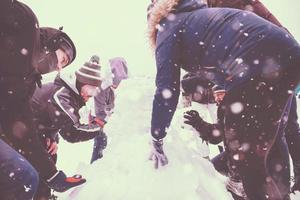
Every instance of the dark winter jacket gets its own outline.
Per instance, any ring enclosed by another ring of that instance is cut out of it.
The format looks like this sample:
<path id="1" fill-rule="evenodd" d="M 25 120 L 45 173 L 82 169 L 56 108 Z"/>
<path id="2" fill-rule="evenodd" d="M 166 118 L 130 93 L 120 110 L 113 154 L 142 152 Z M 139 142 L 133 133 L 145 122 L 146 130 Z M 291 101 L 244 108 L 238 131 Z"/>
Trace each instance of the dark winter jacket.
<path id="1" fill-rule="evenodd" d="M 272 62 L 279 63 L 286 59 L 289 50 L 295 48 L 299 48 L 297 43 L 294 39 L 290 38 L 286 31 L 256 15 L 250 12 L 235 9 L 223 8 L 207 8 L 207 5 L 200 1 L 186 0 L 181 0 L 172 12 L 174 16 L 171 20 L 164 18 L 160 21 L 156 39 L 156 48 L 155 52 L 157 69 L 156 82 L 157 89 L 154 97 L 153 106 L 151 128 L 152 136 L 158 139 L 163 138 L 166 133 L 165 129 L 169 126 L 178 102 L 180 77 L 180 69 L 182 68 L 189 72 L 206 71 L 208 79 L 219 85 L 224 85 L 228 92 L 235 87 L 239 86 L 262 73 L 263 66 L 273 58 Z M 171 98 L 164 98 L 163 92 L 167 90 L 172 92 Z M 276 57 L 280 54 L 280 58 Z"/>
<path id="2" fill-rule="evenodd" d="M 56 172 L 56 168 L 49 155 L 37 135 L 32 122 L 32 112 L 30 108 L 29 101 L 36 86 L 36 82 L 39 78 L 39 74 L 35 74 L 35 67 L 34 62 L 39 50 L 39 25 L 36 16 L 29 7 L 19 1 L 1 0 L 0 3 L 0 105 L 1 109 L 0 116 L 0 133 L 1 138 L 24 156 L 35 168 L 39 173 L 41 178 L 47 178 Z"/>
<path id="3" fill-rule="evenodd" d="M 95 124 L 85 125 L 80 123 L 79 111 L 85 104 L 82 98 L 79 94 L 76 88 L 58 76 L 53 83 L 44 84 L 41 89 L 37 89 L 34 94 L 32 100 L 32 107 L 35 114 L 35 118 L 40 134 L 45 134 L 49 136 L 49 137 L 54 136 L 59 132 L 62 137 L 69 142 L 73 143 L 92 139 L 100 133 L 100 127 Z"/>
<path id="4" fill-rule="evenodd" d="M 96 117 L 103 121 L 107 121 L 106 116 L 107 118 L 107 113 L 111 113 L 114 108 L 115 95 L 114 91 L 115 90 L 110 87 L 100 91 L 94 98 L 95 107 L 95 111 Z"/>

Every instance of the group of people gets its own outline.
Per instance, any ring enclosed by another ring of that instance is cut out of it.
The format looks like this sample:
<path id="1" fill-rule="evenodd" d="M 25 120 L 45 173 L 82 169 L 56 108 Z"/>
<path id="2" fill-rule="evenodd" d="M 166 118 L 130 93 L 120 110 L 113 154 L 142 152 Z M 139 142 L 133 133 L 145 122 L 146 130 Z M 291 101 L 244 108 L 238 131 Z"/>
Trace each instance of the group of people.
<path id="1" fill-rule="evenodd" d="M 224 153 L 212 161 L 217 169 L 222 173 L 227 175 L 232 183 L 240 182 L 242 184 L 228 184 L 228 188 L 235 199 L 265 200 L 263 199 L 282 200 L 290 199 L 290 175 L 289 152 L 292 156 L 295 169 L 296 183 L 293 187 L 293 191 L 299 190 L 298 157 L 297 146 L 299 135 L 299 130 L 296 113 L 294 91 L 300 81 L 300 46 L 294 38 L 258 0 L 253 1 L 243 0 L 153 0 L 148 9 L 148 18 L 149 39 L 154 50 L 157 68 L 156 81 L 156 90 L 153 102 L 151 129 L 153 144 L 151 155 L 156 167 L 163 166 L 169 162 L 163 148 L 163 140 L 166 135 L 178 102 L 180 91 L 180 69 L 199 75 L 214 86 L 217 91 L 225 91 L 216 100 L 220 101 L 219 112 L 219 122 L 215 124 L 209 124 L 203 121 L 196 111 L 190 111 L 185 114 L 186 122 L 198 130 L 201 138 L 215 144 L 223 141 L 225 148 Z M 243 188 L 237 192 L 231 188 Z M 166 92 L 172 94 L 166 96 Z"/>
<path id="2" fill-rule="evenodd" d="M 298 144 L 300 140 L 294 91 L 300 81 L 300 46 L 293 37 L 264 6 L 261 2 L 249 0 L 152 0 L 147 12 L 150 42 L 155 54 L 157 68 L 156 87 L 153 103 L 151 126 L 152 143 L 151 158 L 157 168 L 168 164 L 168 159 L 163 148 L 163 142 L 177 105 L 180 92 L 180 74 L 181 68 L 190 73 L 188 82 L 194 80 L 186 87 L 185 96 L 194 93 L 200 86 L 207 89 L 205 98 L 194 95 L 190 96 L 192 100 L 199 102 L 216 102 L 218 106 L 218 121 L 214 124 L 206 123 L 195 110 L 188 111 L 184 116 L 186 124 L 193 126 L 199 133 L 200 138 L 213 144 L 224 143 L 225 150 L 211 161 L 218 172 L 229 177 L 227 187 L 234 199 L 263 200 L 288 200 L 290 192 L 290 173 L 289 154 L 293 161 L 295 181 L 291 191 L 298 191 L 300 187 Z M 87 181 L 79 175 L 68 176 L 56 167 L 58 135 L 72 143 L 94 139 L 94 144 L 91 163 L 102 157 L 107 143 L 107 137 L 103 129 L 114 107 L 115 90 L 123 79 L 127 79 L 128 73 L 126 61 L 122 58 L 114 58 L 109 61 L 113 75 L 111 83 L 104 87 L 99 56 L 94 56 L 74 73 L 76 79 L 75 84 L 58 74 L 53 82 L 41 84 L 41 75 L 54 71 L 58 71 L 70 65 L 76 57 L 76 49 L 72 40 L 61 28 L 39 27 L 38 20 L 31 9 L 20 1 L 2 0 L 0 4 L 0 96 L 0 196 L 4 199 L 50 199 L 50 189 L 63 192 Z M 89 124 L 81 124 L 79 111 L 91 97 L 95 99 L 95 115 L 89 115 Z"/>
<path id="3" fill-rule="evenodd" d="M 106 145 L 106 136 L 102 129 L 107 119 L 106 113 L 111 113 L 114 106 L 115 90 L 123 79 L 128 77 L 127 63 L 124 58 L 116 57 L 109 60 L 112 77 L 112 81 L 106 81 L 101 73 L 100 58 L 96 55 L 74 72 L 76 78 L 75 83 L 60 75 L 60 71 L 71 64 L 76 57 L 76 47 L 71 39 L 61 28 L 39 27 L 38 21 L 32 10 L 26 5 L 18 1 L 3 0 L 0 4 L 0 89 L 1 96 L 0 101 L 1 110 L 0 115 L 0 193 L 1 199 L 12 200 L 24 200 L 28 199 L 45 200 L 51 198 L 51 189 L 58 192 L 63 192 L 87 181 L 79 175 L 68 177 L 62 170 L 58 170 L 56 166 L 57 156 L 57 147 L 59 135 L 69 142 L 77 142 L 95 139 L 92 158 L 92 162 L 102 157 L 102 152 Z M 89 124 L 81 124 L 79 111 L 91 97 L 95 97 L 95 104 L 96 116 L 89 116 Z M 56 70 L 58 74 L 53 82 L 42 84 L 42 75 Z M 109 83 L 103 86 L 103 82 Z"/>

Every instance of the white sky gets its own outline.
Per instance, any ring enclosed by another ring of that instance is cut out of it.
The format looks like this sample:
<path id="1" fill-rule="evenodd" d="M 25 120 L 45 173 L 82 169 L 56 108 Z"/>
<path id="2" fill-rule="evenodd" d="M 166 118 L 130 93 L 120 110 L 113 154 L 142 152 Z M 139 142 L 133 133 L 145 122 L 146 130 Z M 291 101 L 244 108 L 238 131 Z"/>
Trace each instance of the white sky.
<path id="1" fill-rule="evenodd" d="M 50 26 L 55 27 L 64 26 L 64 29 L 74 41 L 77 48 L 77 58 L 71 66 L 79 67 L 94 54 L 98 54 L 100 57 L 104 66 L 108 58 L 118 56 L 122 56 L 126 58 L 128 62 L 131 74 L 138 75 L 155 75 L 155 62 L 147 42 L 146 31 L 146 8 L 150 0 L 105 0 L 89 0 L 79 1 L 53 0 L 49 1 L 35 0 L 22 0 L 26 3 L 33 9 L 37 16 L 41 26 Z M 261 0 L 288 29 L 295 37 L 300 42 L 300 8 L 298 0 Z M 73 70 L 69 66 L 67 70 Z"/>

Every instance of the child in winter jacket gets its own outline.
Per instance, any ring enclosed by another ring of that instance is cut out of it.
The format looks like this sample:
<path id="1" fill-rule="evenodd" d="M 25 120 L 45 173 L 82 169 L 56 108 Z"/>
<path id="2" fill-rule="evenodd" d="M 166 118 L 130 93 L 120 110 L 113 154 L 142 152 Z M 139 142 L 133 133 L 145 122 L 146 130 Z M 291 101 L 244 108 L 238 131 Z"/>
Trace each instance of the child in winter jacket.
<path id="1" fill-rule="evenodd" d="M 185 123 L 191 125 L 199 132 L 199 136 L 204 140 L 212 144 L 218 144 L 223 141 L 224 137 L 224 115 L 225 111 L 222 103 L 225 96 L 225 90 L 220 86 L 215 85 L 215 86 L 211 88 L 215 101 L 218 105 L 217 116 L 217 123 L 213 124 L 208 123 L 203 120 L 200 116 L 197 111 L 192 110 L 187 112 L 184 117 L 186 119 Z M 300 135 L 300 131 L 298 122 L 297 111 L 296 97 L 294 95 L 285 132 L 285 136 L 290 154 L 293 162 L 294 175 L 296 179 L 296 181 L 292 188 L 292 192 L 299 190 L 299 181 L 300 159 L 299 155 Z M 242 184 L 237 183 L 241 181 L 241 179 L 233 174 L 229 175 L 229 171 L 227 165 L 227 160 L 228 154 L 226 151 L 212 159 L 215 169 L 223 175 L 230 176 L 231 180 L 228 182 L 229 190 L 234 193 L 236 193 L 232 195 L 245 196 L 246 195 L 240 192 L 243 190 Z M 188 85 L 192 88 L 196 88 L 196 86 L 203 87 L 199 82 L 193 81 Z M 197 79 L 197 75 L 194 75 L 193 80 Z M 186 80 L 184 84 L 188 84 L 186 82 L 193 79 L 189 78 L 191 79 Z M 239 190 L 233 187 L 239 185 Z M 203 81 L 201 77 L 199 79 Z"/>
<path id="2" fill-rule="evenodd" d="M 190 72 L 204 71 L 208 79 L 218 85 L 224 85 L 227 93 L 224 100 L 225 114 L 225 138 L 224 142 L 229 154 L 229 170 L 237 171 L 242 180 L 247 197 L 251 200 L 262 199 L 285 199 L 289 198 L 290 183 L 288 153 L 282 136 L 286 123 L 285 118 L 288 114 L 291 104 L 289 91 L 294 90 L 300 79 L 300 46 L 290 35 L 287 31 L 265 20 L 250 12 L 227 8 L 209 8 L 202 1 L 184 0 L 161 0 L 156 2 L 150 11 L 148 20 L 150 41 L 155 50 L 157 70 L 156 81 L 157 90 L 154 96 L 151 126 L 151 132 L 154 139 L 151 154 L 155 161 L 163 165 L 167 164 L 167 158 L 163 150 L 163 139 L 170 124 L 178 102 L 180 82 L 180 68 Z M 172 94 L 165 98 L 165 90 Z"/>
<path id="3" fill-rule="evenodd" d="M 103 130 L 105 123 L 106 125 L 107 120 L 112 113 L 114 108 L 115 95 L 115 91 L 121 82 L 123 80 L 128 78 L 128 70 L 126 61 L 122 57 L 117 57 L 109 60 L 111 72 L 113 77 L 112 78 L 112 82 L 103 88 L 101 88 L 101 91 L 94 97 L 95 117 L 91 116 L 92 121 L 97 122 L 102 128 L 100 134 L 94 138 L 93 152 L 92 154 L 91 163 L 103 157 L 103 151 L 107 145 L 107 136 Z"/>
<path id="4" fill-rule="evenodd" d="M 94 122 L 88 125 L 82 124 L 80 122 L 79 110 L 83 107 L 90 97 L 93 97 L 97 92 L 97 88 L 101 82 L 99 59 L 97 56 L 93 56 L 88 62 L 85 62 L 83 66 L 75 72 L 76 78 L 76 85 L 73 84 L 64 77 L 57 76 L 54 82 L 52 82 L 42 85 L 42 87 L 36 90 L 31 101 L 31 105 L 34 111 L 34 118 L 36 125 L 38 128 L 38 133 L 42 140 L 45 144 L 45 148 L 47 148 L 46 144 L 48 139 L 51 142 L 57 142 L 57 135 L 58 133 L 66 140 L 73 143 L 92 139 L 101 133 L 101 128 L 98 124 Z M 41 194 L 49 198 L 51 192 L 45 184 L 41 183 L 40 186 Z M 56 155 L 52 155 L 53 161 L 56 162 Z M 79 176 L 78 181 L 83 180 Z"/>

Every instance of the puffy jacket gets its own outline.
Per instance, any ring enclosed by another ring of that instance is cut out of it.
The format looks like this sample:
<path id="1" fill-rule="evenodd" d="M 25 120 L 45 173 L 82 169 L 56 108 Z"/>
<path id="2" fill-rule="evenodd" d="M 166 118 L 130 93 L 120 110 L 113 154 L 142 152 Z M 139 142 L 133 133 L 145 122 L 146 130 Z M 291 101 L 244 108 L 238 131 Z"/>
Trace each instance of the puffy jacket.
<path id="1" fill-rule="evenodd" d="M 239 86 L 252 78 L 260 75 L 263 68 L 271 57 L 275 63 L 281 63 L 288 58 L 289 50 L 299 48 L 298 43 L 283 29 L 259 17 L 251 12 L 227 8 L 208 8 L 206 4 L 192 0 L 181 0 L 171 13 L 175 17 L 163 18 L 159 24 L 152 23 L 154 27 L 159 27 L 157 32 L 155 53 L 157 70 L 156 81 L 157 90 L 154 97 L 152 115 L 151 130 L 152 136 L 158 139 L 163 138 L 166 134 L 166 128 L 169 126 L 178 102 L 180 83 L 180 69 L 182 68 L 189 72 L 206 71 L 208 79 L 219 85 L 224 85 L 227 91 Z M 163 91 L 169 91 L 172 95 L 165 96 L 166 92 Z"/>
<path id="2" fill-rule="evenodd" d="M 92 139 L 99 134 L 101 129 L 98 125 L 94 124 L 85 125 L 80 123 L 79 109 L 85 105 L 85 103 L 82 98 L 79 94 L 76 88 L 75 88 L 65 80 L 58 76 L 53 83 L 44 84 L 41 89 L 37 89 L 34 94 L 32 100 L 31 104 L 35 114 L 35 118 L 40 134 L 45 134 L 50 136 L 48 137 L 55 137 L 58 131 L 62 137 L 69 142 L 73 143 Z"/>

